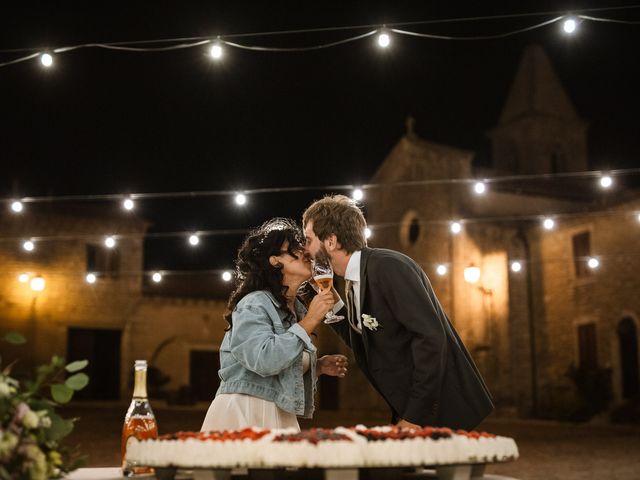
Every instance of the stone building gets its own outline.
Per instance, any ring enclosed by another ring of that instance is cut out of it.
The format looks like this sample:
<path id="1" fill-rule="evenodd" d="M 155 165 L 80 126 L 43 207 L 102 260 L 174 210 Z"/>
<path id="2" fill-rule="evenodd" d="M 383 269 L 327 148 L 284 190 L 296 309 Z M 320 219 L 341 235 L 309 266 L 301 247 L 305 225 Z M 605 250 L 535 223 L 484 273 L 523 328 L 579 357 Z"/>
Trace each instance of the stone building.
<path id="1" fill-rule="evenodd" d="M 229 287 L 216 276 L 207 278 L 210 288 L 206 299 L 169 296 L 143 276 L 143 238 L 148 227 L 147 223 L 124 214 L 108 214 L 105 210 L 57 211 L 36 209 L 36 205 L 29 205 L 21 215 L 4 214 L 0 219 L 0 263 L 3 267 L 0 279 L 0 333 L 12 330 L 21 331 L 27 338 L 27 344 L 16 349 L 3 344 L 3 362 L 18 356 L 23 367 L 48 361 L 54 353 L 70 359 L 88 359 L 91 384 L 78 397 L 96 400 L 126 400 L 130 395 L 134 359 L 147 359 L 155 370 L 149 386 L 174 399 L 182 391 L 183 400 L 210 400 L 217 385 L 217 352 L 226 325 L 222 319 L 225 303 L 214 298 L 227 296 Z M 111 250 L 102 243 L 107 235 L 115 235 L 117 244 Z M 22 241 L 33 239 L 35 247 L 31 252 L 22 248 Z M 88 283 L 85 278 L 89 272 L 98 272 L 96 283 Z M 32 279 L 44 283 L 42 291 L 32 289 Z"/>
<path id="2" fill-rule="evenodd" d="M 590 169 L 587 156 L 587 122 L 579 117 L 542 48 L 533 46 L 526 49 L 496 127 L 489 132 L 492 148 L 492 168 L 473 167 L 474 153 L 421 139 L 413 132 L 413 120 L 408 120 L 407 133 L 396 143 L 369 183 L 379 186 L 367 190 L 365 203 L 368 221 L 374 230 L 370 245 L 400 250 L 419 262 L 430 277 L 439 298 L 484 375 L 501 412 L 520 415 L 549 415 L 576 402 L 576 387 L 566 374 L 572 366 L 585 371 L 602 369 L 610 373 L 610 382 L 616 403 L 638 393 L 638 325 L 640 309 L 638 270 L 640 263 L 639 220 L 640 196 L 631 192 L 604 194 L 597 186 L 597 178 L 576 174 Z M 503 180 L 488 183 L 484 195 L 474 194 L 472 179 L 497 178 Z M 480 276 L 475 282 L 464 281 L 467 267 L 479 267 Z M 548 231 L 541 227 L 541 218 L 552 214 L 556 225 Z M 342 397 L 351 398 L 354 390 L 344 383 Z M 451 222 L 460 221 L 461 231 L 452 235 Z M 367 391 L 373 405 L 382 406 L 373 392 Z M 593 270 L 587 263 L 592 256 L 600 262 Z M 525 182 L 508 175 L 529 175 Z M 517 273 L 510 267 L 517 260 L 521 268 Z"/>

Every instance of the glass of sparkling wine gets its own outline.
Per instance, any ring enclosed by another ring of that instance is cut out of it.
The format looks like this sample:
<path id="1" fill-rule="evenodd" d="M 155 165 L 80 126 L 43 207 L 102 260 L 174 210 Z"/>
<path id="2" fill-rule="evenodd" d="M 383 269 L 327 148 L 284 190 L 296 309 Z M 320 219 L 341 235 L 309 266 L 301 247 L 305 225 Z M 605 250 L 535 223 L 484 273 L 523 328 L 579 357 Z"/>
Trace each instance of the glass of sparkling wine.
<path id="1" fill-rule="evenodd" d="M 333 270 L 328 259 L 316 259 L 313 263 L 312 272 L 313 278 L 321 290 L 331 289 L 333 282 Z M 324 323 L 327 324 L 335 323 L 343 320 L 345 316 L 335 315 L 331 309 L 325 315 Z"/>

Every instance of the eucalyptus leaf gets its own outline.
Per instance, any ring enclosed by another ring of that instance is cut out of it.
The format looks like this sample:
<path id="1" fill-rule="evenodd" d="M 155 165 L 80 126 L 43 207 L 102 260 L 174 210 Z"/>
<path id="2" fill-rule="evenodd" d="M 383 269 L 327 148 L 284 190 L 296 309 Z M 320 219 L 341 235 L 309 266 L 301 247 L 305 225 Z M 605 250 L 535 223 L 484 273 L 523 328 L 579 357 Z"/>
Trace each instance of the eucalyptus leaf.
<path id="1" fill-rule="evenodd" d="M 72 420 L 68 420 L 64 419 L 54 412 L 51 412 L 49 415 L 52 423 L 50 428 L 46 429 L 46 437 L 47 441 L 58 441 L 68 435 L 74 429 L 74 424 Z"/>
<path id="2" fill-rule="evenodd" d="M 59 403 L 63 404 L 68 403 L 71 399 L 73 395 L 74 390 L 64 384 L 55 384 L 51 386 L 51 394 L 54 400 Z"/>
<path id="3" fill-rule="evenodd" d="M 78 373 L 73 375 L 66 379 L 65 384 L 70 389 L 77 391 L 82 389 L 87 386 L 89 382 L 89 378 L 86 374 L 82 373 Z"/>
<path id="4" fill-rule="evenodd" d="M 17 332 L 13 331 L 12 331 L 5 334 L 4 339 L 6 341 L 9 343 L 16 345 L 20 345 L 26 343 L 26 340 L 24 336 Z"/>
<path id="5" fill-rule="evenodd" d="M 88 364 L 88 360 L 79 360 L 70 363 L 66 365 L 65 370 L 68 372 L 75 372 L 81 370 L 87 366 Z"/>

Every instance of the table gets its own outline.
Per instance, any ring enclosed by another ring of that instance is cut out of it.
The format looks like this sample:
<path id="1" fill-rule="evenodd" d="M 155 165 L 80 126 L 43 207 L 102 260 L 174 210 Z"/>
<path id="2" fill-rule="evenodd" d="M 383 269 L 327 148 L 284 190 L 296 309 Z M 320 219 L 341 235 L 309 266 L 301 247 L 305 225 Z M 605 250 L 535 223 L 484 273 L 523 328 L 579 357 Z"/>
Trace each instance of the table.
<path id="1" fill-rule="evenodd" d="M 428 479 L 449 480 L 517 480 L 511 477 L 487 474 L 484 473 L 484 466 L 460 465 L 428 469 L 418 468 L 411 472 L 396 468 L 382 469 L 369 469 L 362 475 L 372 480 L 395 480 L 399 479 L 416 480 Z M 296 473 L 301 474 L 305 472 L 292 470 L 253 470 L 249 473 L 246 469 L 228 470 L 205 470 L 181 471 L 176 475 L 175 469 L 171 472 L 167 471 L 173 469 L 159 469 L 157 478 L 165 478 L 175 475 L 176 480 L 188 479 L 199 480 L 229 480 L 233 478 L 238 478 L 266 480 L 278 480 L 282 478 L 295 478 Z M 122 477 L 121 467 L 106 467 L 104 468 L 81 468 L 69 474 L 66 478 L 70 480 L 122 480 L 129 477 Z M 325 469 L 321 474 L 317 468 L 314 477 L 326 480 L 357 480 L 362 476 L 358 469 Z M 151 475 L 134 477 L 136 478 L 153 480 L 157 477 Z"/>

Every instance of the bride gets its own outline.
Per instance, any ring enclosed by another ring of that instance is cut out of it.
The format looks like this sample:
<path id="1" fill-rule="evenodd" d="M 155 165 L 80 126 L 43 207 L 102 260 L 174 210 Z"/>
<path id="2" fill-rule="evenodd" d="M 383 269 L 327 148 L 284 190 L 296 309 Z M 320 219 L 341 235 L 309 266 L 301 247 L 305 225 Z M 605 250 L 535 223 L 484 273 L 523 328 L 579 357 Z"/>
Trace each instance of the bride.
<path id="1" fill-rule="evenodd" d="M 238 285 L 230 297 L 225 319 L 229 324 L 220 349 L 220 386 L 204 420 L 201 431 L 240 429 L 248 427 L 281 428 L 293 427 L 299 430 L 297 416 L 311 418 L 314 408 L 313 402 L 317 377 L 321 374 L 344 377 L 347 370 L 347 358 L 342 355 L 327 355 L 317 359 L 316 349 L 311 340 L 312 333 L 335 303 L 334 291 L 327 289 L 314 296 L 307 308 L 297 296 L 298 290 L 311 276 L 311 261 L 305 256 L 302 232 L 292 220 L 277 218 L 267 222 L 248 235 L 239 250 L 236 264 Z"/>

